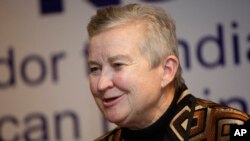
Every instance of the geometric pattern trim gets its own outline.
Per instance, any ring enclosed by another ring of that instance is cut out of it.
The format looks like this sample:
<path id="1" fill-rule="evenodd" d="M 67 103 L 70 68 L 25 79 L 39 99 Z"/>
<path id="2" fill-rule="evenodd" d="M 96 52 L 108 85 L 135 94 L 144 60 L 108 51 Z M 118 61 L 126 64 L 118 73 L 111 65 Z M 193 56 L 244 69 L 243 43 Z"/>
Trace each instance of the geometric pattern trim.
<path id="1" fill-rule="evenodd" d="M 217 136 L 216 140 L 230 140 L 230 124 L 234 124 L 241 125 L 245 123 L 241 120 L 237 119 L 218 119 L 218 123 L 217 130 L 216 129 Z"/>
<path id="2" fill-rule="evenodd" d="M 187 123 L 186 125 L 184 124 L 183 124 L 188 118 L 188 116 L 191 111 L 190 107 L 186 106 L 181 110 L 181 111 L 176 114 L 176 115 L 170 123 L 170 127 L 173 131 L 177 137 L 180 141 L 184 141 L 184 137 L 183 134 L 184 136 L 187 129 Z"/>
<path id="3" fill-rule="evenodd" d="M 230 125 L 232 124 L 236 124 L 241 125 L 245 123 L 243 122 L 249 120 L 249 115 L 246 114 L 235 109 L 231 108 L 208 101 L 200 99 L 196 99 L 196 108 L 194 108 L 199 110 L 195 110 L 192 121 L 193 121 L 190 130 L 189 140 L 192 141 L 202 140 L 213 141 L 226 141 L 230 140 Z"/>
<path id="4" fill-rule="evenodd" d="M 200 134 L 204 132 L 205 131 L 206 123 L 205 124 L 206 119 L 207 109 L 205 108 L 203 109 L 201 109 L 194 112 L 194 114 L 191 125 L 190 134 L 190 138 L 191 138 Z"/>

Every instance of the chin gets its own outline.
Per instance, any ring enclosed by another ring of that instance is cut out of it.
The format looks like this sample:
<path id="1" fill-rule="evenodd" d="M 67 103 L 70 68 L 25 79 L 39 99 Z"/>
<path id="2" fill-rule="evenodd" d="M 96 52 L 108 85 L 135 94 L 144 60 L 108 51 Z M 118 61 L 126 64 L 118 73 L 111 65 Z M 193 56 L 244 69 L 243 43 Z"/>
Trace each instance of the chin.
<path id="1" fill-rule="evenodd" d="M 112 113 L 108 112 L 110 113 L 106 113 L 105 116 L 108 121 L 115 124 L 121 126 L 119 125 L 123 125 L 126 119 L 126 116 L 124 114 L 120 113 Z"/>

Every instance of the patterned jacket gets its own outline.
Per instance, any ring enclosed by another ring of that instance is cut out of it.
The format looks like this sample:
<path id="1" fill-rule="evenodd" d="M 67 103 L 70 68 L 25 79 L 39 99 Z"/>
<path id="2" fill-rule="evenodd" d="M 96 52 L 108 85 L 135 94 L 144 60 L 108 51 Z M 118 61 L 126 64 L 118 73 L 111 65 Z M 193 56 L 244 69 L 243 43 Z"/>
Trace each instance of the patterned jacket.
<path id="1" fill-rule="evenodd" d="M 167 111 L 169 112 L 162 116 L 169 116 L 167 123 L 162 130 L 167 131 L 164 134 L 164 141 L 184 141 L 182 140 L 189 141 L 228 141 L 230 137 L 229 135 L 230 131 L 230 124 L 234 124 L 241 125 L 245 123 L 246 121 L 250 119 L 249 115 L 236 109 L 225 106 L 209 101 L 196 98 L 193 95 L 189 94 L 188 89 L 176 91 L 176 95 L 170 107 L 172 109 Z M 95 140 L 98 141 L 131 141 L 125 139 L 123 133 L 125 129 L 120 127 L 118 127 L 101 137 Z"/>

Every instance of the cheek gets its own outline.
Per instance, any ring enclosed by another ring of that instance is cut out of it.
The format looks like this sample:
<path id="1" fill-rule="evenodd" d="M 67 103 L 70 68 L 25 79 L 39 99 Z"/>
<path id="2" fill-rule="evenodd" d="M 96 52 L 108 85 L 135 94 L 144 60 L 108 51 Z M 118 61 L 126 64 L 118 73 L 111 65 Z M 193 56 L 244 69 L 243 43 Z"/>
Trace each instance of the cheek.
<path id="1" fill-rule="evenodd" d="M 116 75 L 113 79 L 114 84 L 115 82 L 116 87 L 117 87 L 122 90 L 127 91 L 129 90 L 130 86 L 133 82 L 131 82 L 131 80 L 129 76 L 120 74 L 121 75 Z"/>

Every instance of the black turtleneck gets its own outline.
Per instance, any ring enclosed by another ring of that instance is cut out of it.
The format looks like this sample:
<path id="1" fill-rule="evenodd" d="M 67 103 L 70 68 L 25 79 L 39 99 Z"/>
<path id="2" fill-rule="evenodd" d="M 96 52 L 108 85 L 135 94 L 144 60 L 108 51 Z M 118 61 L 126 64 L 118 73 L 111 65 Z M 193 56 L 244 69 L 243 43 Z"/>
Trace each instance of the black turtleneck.
<path id="1" fill-rule="evenodd" d="M 168 130 L 169 127 L 168 126 L 171 119 L 174 112 L 175 106 L 174 106 L 177 102 L 177 100 L 181 94 L 183 90 L 184 89 L 186 89 L 186 87 L 176 92 L 173 100 L 166 112 L 154 123 L 148 127 L 143 129 L 137 130 L 131 130 L 126 128 L 122 128 L 122 138 L 126 141 L 159 141 L 168 140 L 167 137 L 163 137 L 169 135 Z"/>

